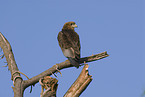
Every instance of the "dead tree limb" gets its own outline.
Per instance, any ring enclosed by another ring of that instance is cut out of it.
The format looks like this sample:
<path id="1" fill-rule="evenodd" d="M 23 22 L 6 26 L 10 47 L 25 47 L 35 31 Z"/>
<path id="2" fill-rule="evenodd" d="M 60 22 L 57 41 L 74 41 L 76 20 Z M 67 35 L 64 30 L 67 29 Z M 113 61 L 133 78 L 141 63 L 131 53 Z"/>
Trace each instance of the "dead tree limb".
<path id="1" fill-rule="evenodd" d="M 26 88 L 31 85 L 35 85 L 39 80 L 39 79 L 44 77 L 45 76 L 49 76 L 53 74 L 51 73 L 54 73 L 58 71 L 57 69 L 61 70 L 65 68 L 73 67 L 73 66 L 67 59 L 66 61 L 55 65 L 47 70 L 43 72 L 36 76 L 35 76 L 28 80 L 23 81 L 24 88 Z M 98 54 L 87 57 L 81 58 L 83 61 L 80 62 L 83 63 L 84 63 L 84 60 L 86 63 L 89 62 L 97 60 L 101 60 L 100 59 L 110 56 L 106 53 L 108 52 L 105 52 Z"/>
<path id="2" fill-rule="evenodd" d="M 79 76 L 69 89 L 65 94 L 64 97 L 79 97 L 81 94 L 87 87 L 92 80 L 92 77 L 93 76 L 89 75 L 88 69 L 89 65 L 87 64 L 85 64 Z"/>
<path id="3" fill-rule="evenodd" d="M 22 97 L 23 93 L 22 82 L 23 81 L 21 77 L 19 71 L 18 73 L 19 70 L 15 61 L 11 46 L 10 45 L 10 44 L 7 40 L 2 34 L 0 31 L 0 46 L 2 49 L 4 53 L 4 55 L 8 64 L 8 67 L 11 73 L 11 80 L 13 81 L 14 85 L 13 89 L 14 93 L 14 97 Z"/>
<path id="4" fill-rule="evenodd" d="M 21 74 L 19 73 L 24 74 L 20 72 L 15 61 L 11 46 L 10 47 L 10 43 L 7 40 L 2 34 L 0 31 L 0 46 L 2 49 L 8 65 L 8 67 L 11 73 L 11 78 L 13 82 L 14 86 L 13 88 L 12 86 L 14 93 L 14 97 L 23 97 L 23 93 L 26 88 L 30 86 L 35 85 L 38 81 L 39 83 L 39 79 L 45 77 L 45 76 L 49 76 L 56 72 L 65 68 L 73 67 L 69 61 L 67 60 L 64 62 L 57 64 L 45 71 L 36 76 L 32 77 L 32 78 L 27 80 L 23 80 L 20 75 Z M 104 52 L 99 54 L 98 54 L 87 57 L 81 58 L 81 62 L 79 63 L 84 63 L 84 60 L 86 63 L 89 62 L 101 59 L 110 56 L 106 53 L 108 52 Z"/>

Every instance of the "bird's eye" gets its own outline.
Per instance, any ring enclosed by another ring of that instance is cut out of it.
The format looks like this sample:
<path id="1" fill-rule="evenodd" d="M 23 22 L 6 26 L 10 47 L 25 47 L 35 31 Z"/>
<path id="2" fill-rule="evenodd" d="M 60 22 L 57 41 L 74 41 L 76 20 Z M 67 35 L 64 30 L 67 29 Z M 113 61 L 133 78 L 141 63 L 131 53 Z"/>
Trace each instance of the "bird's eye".
<path id="1" fill-rule="evenodd" d="M 71 25 L 74 25 L 76 23 L 71 23 Z"/>

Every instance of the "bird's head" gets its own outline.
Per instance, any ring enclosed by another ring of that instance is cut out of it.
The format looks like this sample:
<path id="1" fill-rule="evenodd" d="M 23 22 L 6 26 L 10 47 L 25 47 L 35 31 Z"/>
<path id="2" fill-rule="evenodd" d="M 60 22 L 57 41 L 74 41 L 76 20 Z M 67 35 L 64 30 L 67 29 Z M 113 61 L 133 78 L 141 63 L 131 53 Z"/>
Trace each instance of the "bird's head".
<path id="1" fill-rule="evenodd" d="M 75 22 L 71 22 L 73 21 L 69 22 L 66 22 L 63 27 L 64 30 L 74 30 L 74 28 L 78 27 Z"/>

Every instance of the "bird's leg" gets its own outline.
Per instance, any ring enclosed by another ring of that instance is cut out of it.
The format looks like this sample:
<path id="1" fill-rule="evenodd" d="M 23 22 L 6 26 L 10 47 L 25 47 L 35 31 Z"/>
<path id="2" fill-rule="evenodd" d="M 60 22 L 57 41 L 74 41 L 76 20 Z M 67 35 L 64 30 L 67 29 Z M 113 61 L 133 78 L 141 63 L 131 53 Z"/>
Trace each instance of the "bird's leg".
<path id="1" fill-rule="evenodd" d="M 61 75 L 62 77 L 62 74 L 58 68 L 58 65 L 57 64 L 55 65 L 56 67 L 57 72 L 55 73 L 59 72 Z"/>

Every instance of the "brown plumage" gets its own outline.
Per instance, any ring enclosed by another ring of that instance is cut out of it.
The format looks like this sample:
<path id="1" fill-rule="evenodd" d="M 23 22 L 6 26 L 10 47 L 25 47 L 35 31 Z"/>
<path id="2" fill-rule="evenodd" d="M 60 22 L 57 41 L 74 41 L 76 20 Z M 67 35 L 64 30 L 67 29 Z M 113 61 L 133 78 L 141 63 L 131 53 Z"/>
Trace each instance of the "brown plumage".
<path id="1" fill-rule="evenodd" d="M 79 67 L 80 53 L 80 44 L 79 35 L 74 31 L 74 27 L 75 28 L 78 26 L 74 23 L 76 22 L 68 22 L 66 23 L 65 23 L 62 29 L 62 31 L 60 31 L 57 38 L 59 43 L 59 45 L 65 57 L 67 57 L 71 63 L 73 65 L 78 68 Z"/>

